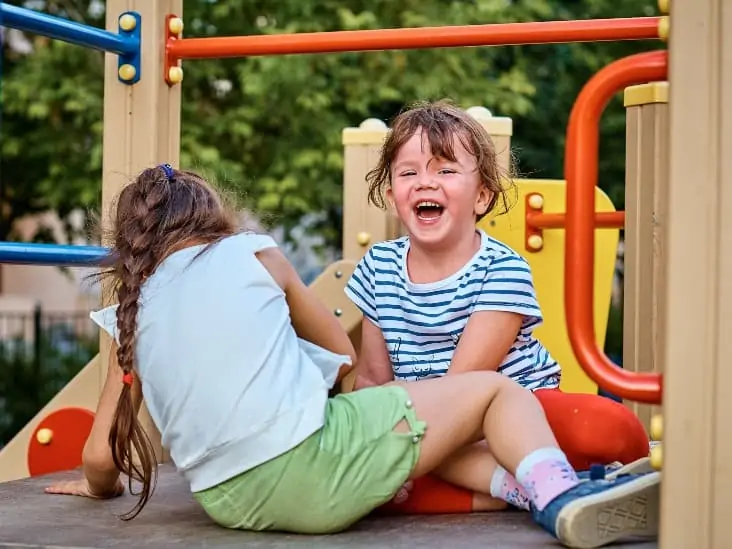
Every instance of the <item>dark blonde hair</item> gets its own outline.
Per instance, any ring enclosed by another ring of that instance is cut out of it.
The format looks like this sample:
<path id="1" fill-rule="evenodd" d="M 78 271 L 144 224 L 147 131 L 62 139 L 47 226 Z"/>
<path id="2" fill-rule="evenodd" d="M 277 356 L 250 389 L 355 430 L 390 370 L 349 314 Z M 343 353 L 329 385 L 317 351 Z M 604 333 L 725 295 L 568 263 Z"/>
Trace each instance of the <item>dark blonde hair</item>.
<path id="1" fill-rule="evenodd" d="M 387 207 L 385 192 L 392 184 L 391 168 L 402 146 L 418 132 L 422 131 L 428 140 L 433 156 L 442 158 L 455 163 L 454 139 L 458 139 L 464 148 L 475 158 L 481 182 L 492 194 L 487 210 L 478 220 L 494 210 L 500 201 L 503 214 L 511 208 L 508 193 L 512 186 L 510 174 L 499 167 L 494 143 L 483 126 L 474 118 L 463 110 L 444 100 L 435 102 L 420 102 L 401 112 L 394 120 L 390 131 L 383 145 L 377 165 L 365 176 L 369 187 L 368 199 L 371 204 L 383 209 Z"/>
<path id="2" fill-rule="evenodd" d="M 147 169 L 121 191 L 117 201 L 112 234 L 112 251 L 106 264 L 110 269 L 101 275 L 110 275 L 114 281 L 113 292 L 119 304 L 117 311 L 117 326 L 119 337 L 117 360 L 124 374 L 131 373 L 135 368 L 137 319 L 141 286 L 168 254 L 186 244 L 214 243 L 237 232 L 238 227 L 236 214 L 202 177 L 192 172 L 174 170 L 168 164 L 154 168 Z M 151 443 L 134 412 L 130 385 L 124 384 L 118 402 L 109 438 L 114 463 L 119 470 L 129 476 L 129 488 L 132 493 L 132 478 L 142 483 L 138 501 L 131 511 L 121 517 L 126 520 L 134 518 L 143 508 L 152 494 L 154 475 L 157 469 L 157 460 Z M 139 460 L 139 465 L 133 462 L 133 449 Z"/>

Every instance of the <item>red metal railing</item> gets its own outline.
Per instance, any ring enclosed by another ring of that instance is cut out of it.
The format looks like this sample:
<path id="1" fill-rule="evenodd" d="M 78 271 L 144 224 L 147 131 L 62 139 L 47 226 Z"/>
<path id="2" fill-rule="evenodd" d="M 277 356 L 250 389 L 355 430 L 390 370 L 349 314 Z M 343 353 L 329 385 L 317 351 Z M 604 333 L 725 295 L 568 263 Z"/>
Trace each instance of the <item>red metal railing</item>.
<path id="1" fill-rule="evenodd" d="M 201 38 L 169 38 L 166 45 L 166 52 L 171 66 L 181 59 L 193 59 L 239 57 L 267 55 L 304 54 L 382 50 L 455 47 L 536 44 L 656 39 L 658 35 L 659 16 L 639 18 L 626 18 L 477 25 L 345 31 Z"/>
<path id="2" fill-rule="evenodd" d="M 560 229 L 566 227 L 566 214 L 558 213 L 548 213 L 526 212 L 526 224 L 537 229 Z M 614 212 L 597 212 L 594 216 L 593 226 L 596 228 L 622 228 L 625 223 L 625 211 L 616 211 Z"/>
<path id="3" fill-rule="evenodd" d="M 565 276 L 565 306 L 569 339 L 580 364 L 589 377 L 602 388 L 624 398 L 639 402 L 660 404 L 662 395 L 661 374 L 632 372 L 620 368 L 611 361 L 597 345 L 595 336 L 593 296 L 594 264 L 595 188 L 598 176 L 599 121 L 606 105 L 615 93 L 629 86 L 647 82 L 665 80 L 667 76 L 667 51 L 659 51 L 634 55 L 615 61 L 594 75 L 582 89 L 571 111 L 567 132 L 565 171 L 567 186 Z"/>

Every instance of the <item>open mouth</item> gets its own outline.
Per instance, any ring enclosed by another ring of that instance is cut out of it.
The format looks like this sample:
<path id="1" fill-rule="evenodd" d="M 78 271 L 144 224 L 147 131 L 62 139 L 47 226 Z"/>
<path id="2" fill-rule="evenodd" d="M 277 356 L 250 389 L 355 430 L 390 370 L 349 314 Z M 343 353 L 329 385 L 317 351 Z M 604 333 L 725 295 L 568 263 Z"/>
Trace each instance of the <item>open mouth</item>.
<path id="1" fill-rule="evenodd" d="M 442 214 L 444 210 L 444 206 L 432 201 L 421 201 L 414 208 L 416 214 L 419 219 L 427 221 L 438 219 Z"/>

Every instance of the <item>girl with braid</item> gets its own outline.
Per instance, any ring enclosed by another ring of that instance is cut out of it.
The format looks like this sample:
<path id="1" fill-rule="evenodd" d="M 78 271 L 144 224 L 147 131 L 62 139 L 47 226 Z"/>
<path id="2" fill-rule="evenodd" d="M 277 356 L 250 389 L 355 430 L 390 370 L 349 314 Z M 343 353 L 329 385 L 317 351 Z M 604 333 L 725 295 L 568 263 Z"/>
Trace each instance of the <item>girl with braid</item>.
<path id="1" fill-rule="evenodd" d="M 157 464 L 154 451 L 137 417 L 143 394 L 149 411 L 178 472 L 185 478 L 195 499 L 216 524 L 233 529 L 321 534 L 342 531 L 392 498 L 405 482 L 436 470 L 464 445 L 486 439 L 497 461 L 514 476 L 527 495 L 535 522 L 569 547 L 597 547 L 627 536 L 656 535 L 660 474 L 618 476 L 610 480 L 580 480 L 558 447 L 541 408 L 531 393 L 504 375 L 482 371 L 411 383 L 396 382 L 329 398 L 329 390 L 352 368 L 356 356 L 350 341 L 332 314 L 302 281 L 270 237 L 241 230 L 232 211 L 204 180 L 196 174 L 164 165 L 146 170 L 121 191 L 116 207 L 112 252 L 109 257 L 118 304 L 92 313 L 92 317 L 113 339 L 113 353 L 92 429 L 84 448 L 82 477 L 46 488 L 49 493 L 104 498 L 122 495 L 125 487 L 120 474 L 143 484 L 136 504 L 122 519 L 133 519 L 153 495 Z M 604 516 L 615 516 L 611 529 L 605 525 Z"/>

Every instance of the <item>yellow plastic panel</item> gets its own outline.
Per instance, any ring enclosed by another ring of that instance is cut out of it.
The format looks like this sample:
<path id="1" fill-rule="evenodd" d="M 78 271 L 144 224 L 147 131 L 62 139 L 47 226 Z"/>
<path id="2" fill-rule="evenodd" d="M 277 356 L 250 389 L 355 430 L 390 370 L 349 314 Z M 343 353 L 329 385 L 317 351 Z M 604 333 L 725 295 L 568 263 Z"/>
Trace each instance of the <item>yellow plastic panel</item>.
<path id="1" fill-rule="evenodd" d="M 508 214 L 484 218 L 478 225 L 489 234 L 511 247 L 527 259 L 531 267 L 538 298 L 544 317 L 544 324 L 536 330 L 536 335 L 563 368 L 561 387 L 566 392 L 597 394 L 597 386 L 586 375 L 577 362 L 568 339 L 564 306 L 564 263 L 565 233 L 564 229 L 543 230 L 544 246 L 540 252 L 531 252 L 525 248 L 525 198 L 528 193 L 540 193 L 544 198 L 544 213 L 564 213 L 566 184 L 563 180 L 525 180 L 516 180 L 518 191 L 517 201 Z M 619 229 L 597 229 L 595 233 L 594 302 L 595 331 L 598 345 L 604 346 L 610 307 L 612 286 L 619 236 Z M 595 195 L 596 212 L 615 212 L 613 204 L 604 192 L 597 187 Z"/>

